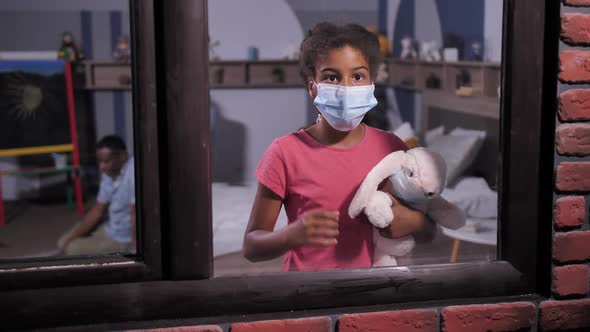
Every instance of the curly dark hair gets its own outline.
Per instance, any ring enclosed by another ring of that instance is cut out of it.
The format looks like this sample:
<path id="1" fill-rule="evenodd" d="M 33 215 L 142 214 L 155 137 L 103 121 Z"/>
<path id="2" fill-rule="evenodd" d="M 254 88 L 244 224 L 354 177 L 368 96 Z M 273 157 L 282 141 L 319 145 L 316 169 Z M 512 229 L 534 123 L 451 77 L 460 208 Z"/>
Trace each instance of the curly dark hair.
<path id="1" fill-rule="evenodd" d="M 316 64 L 319 59 L 325 56 L 333 49 L 349 46 L 358 50 L 363 54 L 369 65 L 370 75 L 374 78 L 376 74 L 377 66 L 381 57 L 379 50 L 379 44 L 377 36 L 358 24 L 348 24 L 341 26 L 326 22 L 320 22 L 313 29 L 309 30 L 301 44 L 300 49 L 300 73 L 305 83 L 307 83 L 308 79 L 315 76 Z"/>
<path id="2" fill-rule="evenodd" d="M 123 139 L 120 137 L 116 135 L 107 135 L 100 139 L 96 146 L 96 149 L 108 148 L 114 152 L 126 151 L 126 145 Z"/>

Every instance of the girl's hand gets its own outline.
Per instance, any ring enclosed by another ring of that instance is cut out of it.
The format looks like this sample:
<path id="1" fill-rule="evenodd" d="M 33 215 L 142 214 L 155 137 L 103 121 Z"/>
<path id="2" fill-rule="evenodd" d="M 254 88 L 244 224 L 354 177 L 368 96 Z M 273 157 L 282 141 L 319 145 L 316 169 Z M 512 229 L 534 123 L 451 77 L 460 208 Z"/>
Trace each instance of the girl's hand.
<path id="1" fill-rule="evenodd" d="M 336 211 L 318 210 L 314 210 L 305 213 L 295 222 L 288 226 L 286 234 L 287 242 L 289 248 L 294 248 L 306 245 L 329 247 L 337 244 L 339 213 Z"/>
<path id="2" fill-rule="evenodd" d="M 421 231 L 425 227 L 426 218 L 425 214 L 420 211 L 407 206 L 403 204 L 392 195 L 387 193 L 393 201 L 393 205 L 392 207 L 394 218 L 391 224 L 387 227 L 379 230 L 381 235 L 387 238 L 397 238 Z"/>

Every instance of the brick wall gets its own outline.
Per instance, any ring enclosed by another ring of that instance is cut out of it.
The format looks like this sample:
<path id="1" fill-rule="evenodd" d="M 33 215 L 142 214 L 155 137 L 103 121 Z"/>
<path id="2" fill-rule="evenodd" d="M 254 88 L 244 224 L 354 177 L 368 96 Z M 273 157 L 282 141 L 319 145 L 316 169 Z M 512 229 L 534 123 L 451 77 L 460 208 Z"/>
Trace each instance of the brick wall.
<path id="1" fill-rule="evenodd" d="M 441 308 L 404 310 L 350 314 L 337 316 L 235 323 L 216 326 L 200 326 L 164 329 L 160 331 L 182 331 L 207 332 L 211 331 L 252 332 L 282 331 L 287 332 L 341 332 L 436 331 L 457 332 L 488 331 L 560 331 L 569 330 L 590 331 L 589 265 L 590 259 L 590 231 L 588 225 L 588 194 L 590 188 L 590 121 L 590 86 L 584 85 L 590 82 L 590 0 L 563 0 L 561 21 L 562 25 L 559 81 L 561 92 L 558 101 L 555 150 L 556 154 L 553 257 L 552 288 L 553 297 L 540 303 L 519 302 L 456 306 Z"/>

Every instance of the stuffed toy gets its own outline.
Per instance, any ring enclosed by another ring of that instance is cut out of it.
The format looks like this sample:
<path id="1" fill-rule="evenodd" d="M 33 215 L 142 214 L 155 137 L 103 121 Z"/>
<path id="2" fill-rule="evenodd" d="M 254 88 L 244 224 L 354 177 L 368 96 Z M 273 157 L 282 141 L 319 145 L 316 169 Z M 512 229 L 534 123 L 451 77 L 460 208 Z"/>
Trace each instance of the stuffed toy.
<path id="1" fill-rule="evenodd" d="M 437 41 L 433 40 L 434 41 L 422 42 L 420 49 L 420 59 L 424 61 L 430 62 L 437 61 L 441 61 L 442 57 L 440 53 L 440 49 L 439 45 Z"/>
<path id="2" fill-rule="evenodd" d="M 350 204 L 348 213 L 352 219 L 364 212 L 370 222 L 376 227 L 373 232 L 374 246 L 374 255 L 373 266 L 397 266 L 397 256 L 403 256 L 409 253 L 415 245 L 414 238 L 410 235 L 395 239 L 386 238 L 380 235 L 377 228 L 385 228 L 391 223 L 394 217 L 392 210 L 392 200 L 389 195 L 384 192 L 377 190 L 380 183 L 388 177 L 393 185 L 393 195 L 400 201 L 423 212 L 436 224 L 452 229 L 458 229 L 465 225 L 466 217 L 462 210 L 440 196 L 445 186 L 446 165 L 443 158 L 439 154 L 420 147 L 411 149 L 406 152 L 402 151 L 393 152 L 380 161 L 368 174 L 360 186 Z"/>
<path id="3" fill-rule="evenodd" d="M 416 44 L 416 43 L 412 38 L 408 37 L 403 37 L 400 42 L 402 47 L 401 56 L 400 54 L 401 59 L 403 59 L 416 60 L 418 55 Z"/>

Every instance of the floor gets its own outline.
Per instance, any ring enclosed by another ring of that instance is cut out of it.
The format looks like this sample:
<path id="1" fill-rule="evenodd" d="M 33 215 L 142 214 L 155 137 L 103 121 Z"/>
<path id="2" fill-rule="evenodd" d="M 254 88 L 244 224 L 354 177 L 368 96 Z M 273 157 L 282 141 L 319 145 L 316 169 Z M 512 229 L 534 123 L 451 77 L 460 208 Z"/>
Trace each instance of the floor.
<path id="1" fill-rule="evenodd" d="M 453 246 L 453 239 L 439 233 L 431 243 L 417 245 L 413 251 L 407 256 L 398 259 L 399 265 L 423 265 L 449 263 Z M 248 274 L 256 274 L 272 272 L 280 272 L 281 258 L 270 261 L 258 263 L 251 263 L 244 258 L 240 253 L 233 253 L 217 257 L 214 262 L 214 270 L 215 276 L 222 276 Z M 460 245 L 456 262 L 464 262 L 486 260 L 493 260 L 496 256 L 496 247 L 477 244 L 462 241 Z"/>
<path id="2" fill-rule="evenodd" d="M 57 249 L 56 244 L 57 240 L 60 236 L 74 225 L 79 218 L 75 212 L 68 209 L 64 203 L 41 204 L 29 203 L 25 201 L 17 202 L 5 202 L 5 208 L 6 224 L 0 227 L 0 259 L 16 259 L 23 258 L 44 257 L 51 254 Z"/>
<path id="3" fill-rule="evenodd" d="M 21 201 L 22 202 L 5 203 L 7 224 L 0 227 L 0 260 L 48 256 L 55 251 L 57 238 L 80 220 L 75 212 L 68 210 L 64 203 L 40 204 Z M 259 263 L 250 263 L 238 252 L 217 256 L 214 261 L 214 276 L 252 274 L 257 274 L 280 271 L 281 258 Z M 414 250 L 408 257 L 400 258 L 400 265 L 414 265 L 448 263 L 452 250 L 453 240 L 439 233 L 432 243 L 419 245 Z M 462 242 L 456 262 L 487 260 L 495 259 L 495 247 Z"/>

